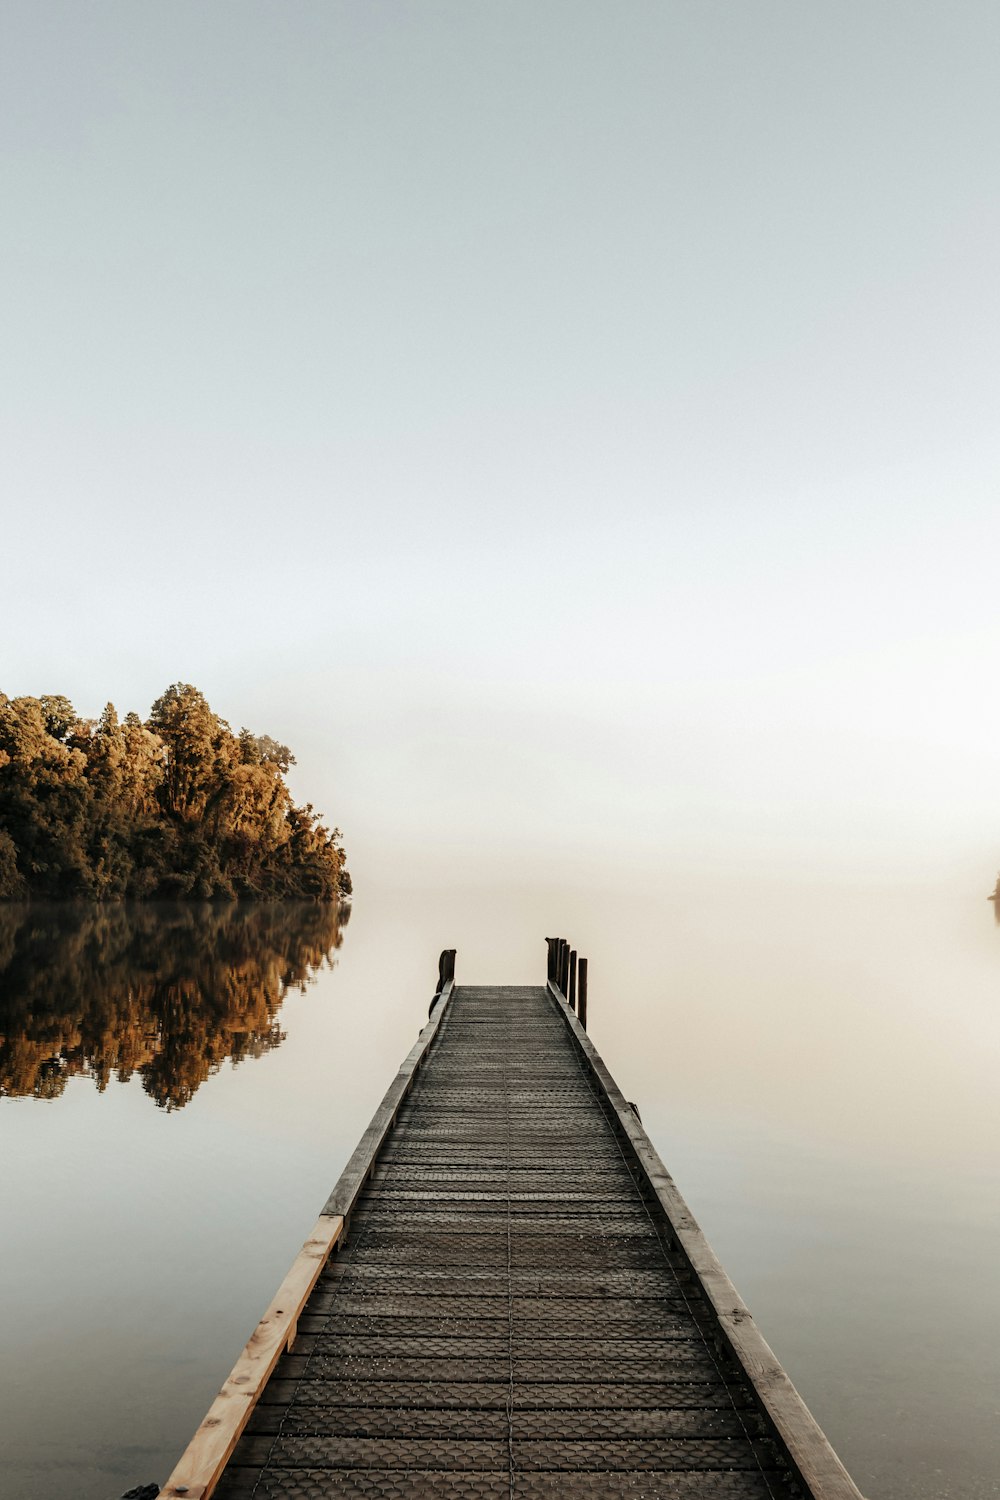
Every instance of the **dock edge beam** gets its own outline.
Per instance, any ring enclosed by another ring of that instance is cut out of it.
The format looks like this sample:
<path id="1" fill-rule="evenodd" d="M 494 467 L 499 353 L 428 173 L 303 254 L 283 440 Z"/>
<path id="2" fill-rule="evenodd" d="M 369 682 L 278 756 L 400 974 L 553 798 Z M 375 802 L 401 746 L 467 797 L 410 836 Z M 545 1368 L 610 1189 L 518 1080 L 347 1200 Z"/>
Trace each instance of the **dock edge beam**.
<path id="1" fill-rule="evenodd" d="M 351 1212 L 400 1107 L 429 1051 L 454 991 L 454 959 L 452 955 L 451 976 L 437 994 L 430 1015 L 347 1164 L 314 1227 L 205 1416 L 160 1493 L 161 1500 L 209 1500 L 282 1354 L 293 1347 L 299 1317 L 329 1258 L 345 1235 Z"/>
<path id="2" fill-rule="evenodd" d="M 633 1106 L 629 1105 L 557 983 L 549 978 L 545 988 L 572 1035 L 616 1125 L 628 1143 L 636 1165 L 647 1180 L 666 1219 L 674 1243 L 712 1307 L 722 1341 L 749 1382 L 763 1414 L 810 1500 L 863 1500 L 863 1496 L 765 1339 L 715 1254 L 644 1129 Z"/>

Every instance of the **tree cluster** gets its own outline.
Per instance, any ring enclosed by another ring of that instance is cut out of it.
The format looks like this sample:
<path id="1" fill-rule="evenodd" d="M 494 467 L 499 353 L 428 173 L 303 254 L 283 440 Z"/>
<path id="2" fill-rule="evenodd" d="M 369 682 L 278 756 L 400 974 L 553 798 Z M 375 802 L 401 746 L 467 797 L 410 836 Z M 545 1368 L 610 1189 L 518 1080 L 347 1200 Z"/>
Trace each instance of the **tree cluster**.
<path id="1" fill-rule="evenodd" d="M 201 1084 L 230 1058 L 234 1063 L 272 1051 L 284 1038 L 277 1015 L 290 988 L 304 989 L 317 970 L 332 963 L 349 910 L 330 903 L 107 903 L 37 903 L 0 906 L 0 1096 L 57 1098 L 75 1076 L 91 1077 L 102 1092 L 115 1077 L 123 1083 L 138 1075 L 146 1094 L 167 1111 L 184 1107 Z"/>
<path id="2" fill-rule="evenodd" d="M 121 721 L 110 702 L 98 720 L 79 719 L 66 697 L 0 697 L 0 899 L 55 898 L 239 897 L 339 901 L 352 889 L 338 830 L 324 827 L 311 805 L 296 806 L 284 778 L 294 759 L 285 745 L 243 729 L 236 735 L 194 686 L 175 683 L 155 702 L 145 723 L 133 712 Z"/>

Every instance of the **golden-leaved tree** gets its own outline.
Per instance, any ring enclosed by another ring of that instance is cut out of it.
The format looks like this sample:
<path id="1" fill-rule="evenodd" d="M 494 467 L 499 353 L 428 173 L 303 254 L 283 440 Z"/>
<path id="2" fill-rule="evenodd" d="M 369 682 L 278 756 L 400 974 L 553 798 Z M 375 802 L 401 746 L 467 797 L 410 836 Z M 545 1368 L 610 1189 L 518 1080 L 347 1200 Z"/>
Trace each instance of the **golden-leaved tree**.
<path id="1" fill-rule="evenodd" d="M 99 898 L 170 896 L 342 900 L 352 889 L 338 830 L 326 828 L 310 806 L 295 805 L 284 776 L 295 760 L 285 745 L 243 729 L 238 735 L 210 707 L 202 692 L 188 684 L 174 684 L 157 699 L 145 724 L 132 712 L 122 722 L 110 702 L 97 720 L 79 719 L 66 697 L 0 697 L 0 899 L 81 896 Z"/>

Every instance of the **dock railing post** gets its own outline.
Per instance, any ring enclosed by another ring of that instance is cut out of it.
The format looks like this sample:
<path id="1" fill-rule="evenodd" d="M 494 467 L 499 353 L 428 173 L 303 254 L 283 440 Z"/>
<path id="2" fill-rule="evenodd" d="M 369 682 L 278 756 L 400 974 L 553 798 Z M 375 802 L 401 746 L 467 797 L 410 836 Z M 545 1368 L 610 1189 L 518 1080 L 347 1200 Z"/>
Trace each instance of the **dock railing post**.
<path id="1" fill-rule="evenodd" d="M 571 950 L 569 957 L 568 988 L 566 995 L 567 1002 L 571 1010 L 576 1010 L 577 960 L 577 950 Z"/>
<path id="2" fill-rule="evenodd" d="M 428 1014 L 431 1014 L 447 984 L 454 981 L 457 950 L 442 950 L 439 959 L 437 988 L 431 1001 Z"/>
<path id="3" fill-rule="evenodd" d="M 547 945 L 547 979 L 551 981 L 555 979 L 555 958 L 557 946 L 559 940 L 548 936 L 545 941 Z"/>
<path id="4" fill-rule="evenodd" d="M 578 965 L 577 1014 L 581 1026 L 586 1030 L 587 1020 L 588 959 L 580 957 Z"/>

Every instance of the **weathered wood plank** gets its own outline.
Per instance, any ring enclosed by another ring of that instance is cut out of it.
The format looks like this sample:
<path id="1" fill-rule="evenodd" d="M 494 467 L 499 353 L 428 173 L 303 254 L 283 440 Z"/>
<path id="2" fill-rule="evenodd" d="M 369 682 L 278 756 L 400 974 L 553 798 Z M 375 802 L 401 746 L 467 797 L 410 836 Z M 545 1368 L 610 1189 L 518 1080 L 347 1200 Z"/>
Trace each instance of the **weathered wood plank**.
<path id="1" fill-rule="evenodd" d="M 216 1500 L 244 1493 L 281 1500 L 339 1494 L 467 1500 L 474 1494 L 575 1497 L 633 1493 L 777 1500 L 861 1500 L 856 1490 L 749 1317 L 628 1105 L 557 987 L 453 987 L 450 979 L 326 1205 L 328 1220 L 342 1225 L 338 1255 L 299 1310 L 296 1349 L 281 1356 L 250 1426 L 228 1450 L 207 1419 L 192 1445 L 229 1457 Z M 190 1485 L 176 1470 L 166 1495 L 206 1500 L 211 1487 Z"/>
<path id="2" fill-rule="evenodd" d="M 398 1111 L 427 1055 L 454 992 L 454 981 L 449 979 L 444 985 L 428 1019 L 409 1054 L 405 1058 L 322 1210 L 323 1214 L 348 1217 L 382 1146 L 392 1128 Z"/>
<path id="3" fill-rule="evenodd" d="M 349 1471 L 282 1469 L 272 1471 L 238 1467 L 225 1475 L 223 1500 L 287 1500 L 291 1497 L 321 1497 L 326 1500 L 427 1500 L 509 1500 L 511 1492 L 508 1466 L 492 1471 Z M 518 1474 L 516 1494 L 519 1500 L 596 1500 L 725 1500 L 772 1500 L 783 1495 L 781 1475 L 762 1470 L 757 1473 L 648 1471 L 623 1473 L 583 1473 L 567 1476 L 566 1472 Z"/>
<path id="4" fill-rule="evenodd" d="M 304 1244 L 205 1417 L 161 1492 L 161 1496 L 189 1500 L 208 1500 L 281 1354 L 292 1347 L 300 1314 L 328 1258 L 342 1232 L 344 1223 L 343 1217 L 323 1215 Z"/>
<path id="5" fill-rule="evenodd" d="M 745 1373 L 807 1493 L 815 1500 L 863 1500 L 862 1495 L 762 1334 L 715 1254 L 641 1124 L 560 989 L 549 980 L 547 990 L 611 1108 L 663 1210 L 682 1253 L 714 1309 L 724 1341 Z"/>

